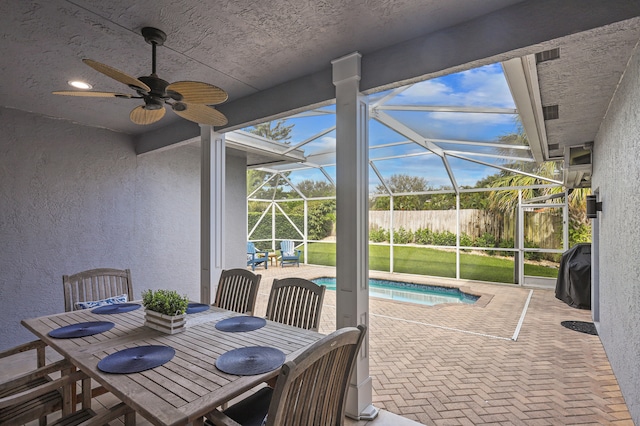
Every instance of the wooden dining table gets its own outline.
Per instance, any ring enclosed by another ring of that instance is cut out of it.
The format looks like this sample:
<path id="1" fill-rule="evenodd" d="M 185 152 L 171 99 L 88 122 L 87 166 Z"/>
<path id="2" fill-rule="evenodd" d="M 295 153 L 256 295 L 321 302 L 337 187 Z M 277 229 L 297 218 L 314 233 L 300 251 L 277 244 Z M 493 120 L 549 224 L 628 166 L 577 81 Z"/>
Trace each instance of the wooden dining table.
<path id="1" fill-rule="evenodd" d="M 187 315 L 186 331 L 171 335 L 144 326 L 144 308 L 128 312 L 108 315 L 93 314 L 90 310 L 75 311 L 22 320 L 24 326 L 67 359 L 77 368 L 92 378 L 154 425 L 167 425 L 202 424 L 204 415 L 278 374 L 279 369 L 256 375 L 236 375 L 224 373 L 216 368 L 215 363 L 219 356 L 233 349 L 251 346 L 265 346 L 280 349 L 286 356 L 286 360 L 292 359 L 311 344 L 324 336 L 318 333 L 268 321 L 264 327 L 248 332 L 220 332 L 215 326 L 217 322 L 241 314 L 213 307 L 203 312 Z M 121 350 L 146 345 L 166 345 L 175 349 L 175 356 L 168 362 L 158 367 L 137 373 L 123 374 L 104 373 L 97 366 L 101 359 Z M 48 333 L 63 326 L 94 321 L 111 321 L 116 325 L 106 332 L 79 338 L 51 338 Z"/>

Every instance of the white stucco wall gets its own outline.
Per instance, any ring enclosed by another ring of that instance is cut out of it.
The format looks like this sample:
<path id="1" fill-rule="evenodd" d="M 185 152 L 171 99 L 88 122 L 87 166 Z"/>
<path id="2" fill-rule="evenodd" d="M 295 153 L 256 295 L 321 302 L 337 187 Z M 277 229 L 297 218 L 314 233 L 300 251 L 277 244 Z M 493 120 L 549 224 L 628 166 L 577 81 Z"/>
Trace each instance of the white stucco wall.
<path id="1" fill-rule="evenodd" d="M 640 204 L 640 192 L 638 188 L 640 181 L 640 54 L 636 51 L 625 73 L 596 139 L 594 147 L 593 189 L 598 190 L 604 209 L 599 215 L 599 264 L 600 336 L 630 412 L 636 424 L 640 424 L 640 218 L 637 211 Z"/>
<path id="2" fill-rule="evenodd" d="M 247 159 L 246 153 L 241 151 L 227 149 L 225 168 L 226 172 L 225 202 L 226 240 L 225 255 L 224 259 L 225 263 L 225 269 L 238 268 L 242 268 L 246 267 L 247 199 L 246 196 L 246 179 L 247 171 L 246 167 Z"/>
<path id="3" fill-rule="evenodd" d="M 189 146 L 136 156 L 129 137 L 114 132 L 86 127 L 10 109 L 0 109 L 0 244 L 0 339 L 0 350 L 34 338 L 20 323 L 21 318 L 39 316 L 63 311 L 62 275 L 98 267 L 131 268 L 136 298 L 146 288 L 174 288 L 195 300 L 199 299 L 199 256 L 200 150 Z"/>

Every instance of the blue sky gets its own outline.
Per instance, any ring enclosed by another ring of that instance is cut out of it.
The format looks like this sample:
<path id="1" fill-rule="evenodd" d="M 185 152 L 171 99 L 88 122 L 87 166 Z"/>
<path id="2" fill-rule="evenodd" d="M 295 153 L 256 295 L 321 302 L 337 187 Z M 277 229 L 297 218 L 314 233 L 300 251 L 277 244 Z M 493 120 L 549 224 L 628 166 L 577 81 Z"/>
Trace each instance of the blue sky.
<path id="1" fill-rule="evenodd" d="M 494 64 L 417 83 L 387 102 L 386 106 L 409 105 L 467 107 L 487 107 L 516 109 L 500 64 Z M 389 116 L 405 125 L 425 138 L 491 142 L 497 142 L 501 136 L 517 132 L 517 115 L 511 114 L 409 111 L 384 110 Z M 373 161 L 384 177 L 400 173 L 424 177 L 432 187 L 451 186 L 441 159 L 435 155 L 424 155 L 398 159 Z M 303 141 L 335 124 L 335 115 L 330 114 L 322 116 L 292 118 L 287 120 L 287 124 L 295 124 L 292 133 L 292 146 Z M 472 186 L 480 179 L 499 170 L 454 158 L 451 162 L 458 185 Z M 370 147 L 406 141 L 408 139 L 375 120 L 370 120 L 369 141 Z M 426 152 L 422 147 L 413 144 L 370 150 L 370 159 L 399 155 Z M 335 130 L 303 147 L 306 155 L 335 150 Z M 319 172 L 292 172 L 289 177 L 295 182 L 304 179 L 324 179 Z M 492 153 L 494 149 L 447 144 L 447 149 Z M 379 182 L 375 174 L 370 170 L 370 190 L 372 191 Z M 369 96 L 370 105 L 389 92 L 383 92 Z M 323 108 L 335 112 L 334 106 Z M 330 173 L 336 172 L 332 166 Z M 495 159 L 486 161 L 495 163 Z"/>

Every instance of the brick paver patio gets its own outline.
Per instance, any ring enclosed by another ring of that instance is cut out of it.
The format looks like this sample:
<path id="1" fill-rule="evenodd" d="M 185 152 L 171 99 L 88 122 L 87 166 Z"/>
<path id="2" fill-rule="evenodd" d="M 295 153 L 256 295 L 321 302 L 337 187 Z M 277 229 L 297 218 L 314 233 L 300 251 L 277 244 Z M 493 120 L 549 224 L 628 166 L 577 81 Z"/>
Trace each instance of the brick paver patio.
<path id="1" fill-rule="evenodd" d="M 460 425 L 503 424 L 507 425 L 633 424 L 599 338 L 562 327 L 561 320 L 591 321 L 590 311 L 573 309 L 555 298 L 553 290 L 520 288 L 515 286 L 451 280 L 401 274 L 379 273 L 372 270 L 371 277 L 463 287 L 482 296 L 476 305 L 443 305 L 432 307 L 375 298 L 370 298 L 370 372 L 374 382 L 373 402 L 375 406 L 428 425 Z M 309 279 L 324 276 L 336 276 L 333 268 L 304 266 L 282 268 L 276 266 L 255 271 L 263 276 L 256 315 L 264 315 L 273 277 L 297 276 Z M 322 316 L 321 332 L 328 333 L 335 330 L 335 291 L 327 291 Z M 530 301 L 517 340 L 512 340 L 529 295 Z"/>

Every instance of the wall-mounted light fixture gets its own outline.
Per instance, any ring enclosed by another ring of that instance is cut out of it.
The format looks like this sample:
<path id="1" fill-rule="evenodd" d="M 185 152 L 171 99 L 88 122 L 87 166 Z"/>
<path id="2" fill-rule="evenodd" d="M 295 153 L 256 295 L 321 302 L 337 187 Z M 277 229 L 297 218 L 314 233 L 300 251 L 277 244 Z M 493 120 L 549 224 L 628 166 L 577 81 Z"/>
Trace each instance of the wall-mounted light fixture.
<path id="1" fill-rule="evenodd" d="M 587 195 L 586 200 L 586 212 L 587 218 L 597 218 L 597 212 L 602 210 L 602 202 L 597 202 L 597 195 Z"/>

